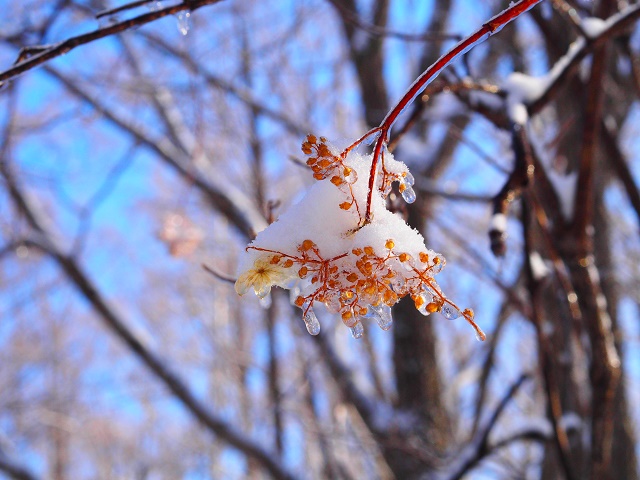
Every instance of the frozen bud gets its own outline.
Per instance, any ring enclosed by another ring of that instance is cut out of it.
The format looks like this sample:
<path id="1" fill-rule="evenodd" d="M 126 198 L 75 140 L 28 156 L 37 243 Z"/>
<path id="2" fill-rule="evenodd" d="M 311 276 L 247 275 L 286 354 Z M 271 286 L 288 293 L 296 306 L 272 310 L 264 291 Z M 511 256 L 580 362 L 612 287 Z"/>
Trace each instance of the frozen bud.
<path id="1" fill-rule="evenodd" d="M 320 331 L 320 324 L 312 307 L 309 307 L 306 313 L 303 317 L 303 320 L 307 329 L 308 333 L 312 335 L 317 335 Z"/>
<path id="2" fill-rule="evenodd" d="M 335 314 L 340 311 L 341 306 L 338 293 L 333 292 L 329 292 L 325 295 L 324 302 L 325 306 L 329 312 Z"/>
<path id="3" fill-rule="evenodd" d="M 356 183 L 358 176 L 357 178 L 357 173 L 352 168 L 348 167 L 344 167 L 343 173 L 344 175 L 344 179 L 347 183 L 352 184 Z"/>
<path id="4" fill-rule="evenodd" d="M 441 254 L 437 254 L 434 258 L 433 261 L 433 265 L 431 269 L 431 273 L 434 274 L 440 273 L 446 264 L 446 259 Z"/>
<path id="5" fill-rule="evenodd" d="M 353 327 L 358 321 L 357 317 L 354 316 L 352 312 L 350 310 L 342 312 L 341 317 L 344 324 L 348 327 Z"/>

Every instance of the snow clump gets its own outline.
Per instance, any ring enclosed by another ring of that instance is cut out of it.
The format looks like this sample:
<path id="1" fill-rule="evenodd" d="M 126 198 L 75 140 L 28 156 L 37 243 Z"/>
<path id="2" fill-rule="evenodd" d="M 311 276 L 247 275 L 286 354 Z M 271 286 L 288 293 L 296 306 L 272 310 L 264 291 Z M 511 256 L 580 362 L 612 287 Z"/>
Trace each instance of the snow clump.
<path id="1" fill-rule="evenodd" d="M 258 234 L 241 259 L 239 276 L 234 288 L 241 296 L 251 288 L 262 299 L 270 294 L 273 285 L 292 290 L 293 303 L 302 309 L 304 322 L 309 333 L 316 336 L 321 329 L 313 307 L 323 303 L 328 311 L 339 315 L 354 337 L 359 338 L 364 334 L 363 322 L 373 318 L 384 331 L 392 325 L 391 307 L 403 297 L 409 295 L 420 313 L 427 315 L 438 311 L 451 320 L 463 316 L 476 330 L 478 338 L 483 340 L 485 336 L 473 320 L 473 311 L 469 309 L 462 311 L 444 295 L 433 277 L 443 269 L 446 262 L 443 256 L 425 247 L 423 237 L 400 217 L 386 208 L 386 198 L 391 191 L 392 183 L 397 181 L 403 198 L 410 203 L 415 200 L 414 179 L 405 164 L 395 160 L 389 150 L 383 149 L 370 200 L 370 216 L 365 215 L 368 203 L 372 155 L 360 155 L 353 150 L 358 142 L 339 153 L 325 138 L 308 135 L 302 146 L 302 150 L 317 182 L 308 190 L 302 200 L 288 209 L 274 223 Z"/>

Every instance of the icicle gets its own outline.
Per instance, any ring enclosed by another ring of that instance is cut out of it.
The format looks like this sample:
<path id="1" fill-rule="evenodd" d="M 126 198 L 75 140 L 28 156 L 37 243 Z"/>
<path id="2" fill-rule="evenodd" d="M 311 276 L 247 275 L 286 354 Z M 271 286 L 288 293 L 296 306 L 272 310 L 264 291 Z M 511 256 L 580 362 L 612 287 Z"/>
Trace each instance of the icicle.
<path id="1" fill-rule="evenodd" d="M 373 316 L 376 320 L 380 328 L 385 331 L 390 329 L 392 325 L 393 320 L 392 319 L 391 308 L 386 305 L 382 304 L 378 307 L 370 305 L 368 308 L 369 312 L 373 312 Z"/>
<path id="2" fill-rule="evenodd" d="M 303 320 L 305 323 L 306 328 L 309 334 L 314 335 L 318 335 L 320 331 L 320 324 L 314 312 L 312 307 L 309 307 L 306 314 L 303 316 Z"/>
<path id="3" fill-rule="evenodd" d="M 272 298 L 270 293 L 269 293 L 263 297 L 262 296 L 259 300 L 259 304 L 262 308 L 267 309 L 271 308 L 272 302 Z"/>
<path id="4" fill-rule="evenodd" d="M 405 173 L 404 178 L 404 183 L 408 186 L 410 187 L 414 185 L 415 184 L 415 180 L 412 174 L 407 170 Z"/>
<path id="5" fill-rule="evenodd" d="M 351 328 L 350 326 L 351 333 L 354 339 L 361 339 L 364 333 L 364 329 L 362 324 L 360 321 L 356 321 L 356 322 Z"/>
<path id="6" fill-rule="evenodd" d="M 183 36 L 187 35 L 190 29 L 191 25 L 190 19 L 191 13 L 188 11 L 182 11 L 177 14 L 177 21 L 178 29 Z"/>
<path id="7" fill-rule="evenodd" d="M 264 285 L 260 290 L 256 291 L 256 295 L 261 299 L 263 299 L 269 295 L 271 290 L 271 285 Z"/>
<path id="8" fill-rule="evenodd" d="M 410 204 L 416 201 L 416 194 L 412 187 L 408 185 L 407 185 L 405 189 L 402 192 L 402 196 L 405 201 L 405 202 Z"/>

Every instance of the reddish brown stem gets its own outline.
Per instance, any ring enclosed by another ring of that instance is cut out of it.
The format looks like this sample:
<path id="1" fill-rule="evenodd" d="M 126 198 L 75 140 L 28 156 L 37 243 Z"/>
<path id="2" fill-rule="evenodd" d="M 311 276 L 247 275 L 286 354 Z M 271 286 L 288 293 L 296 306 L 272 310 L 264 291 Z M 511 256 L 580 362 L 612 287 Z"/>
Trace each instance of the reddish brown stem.
<path id="1" fill-rule="evenodd" d="M 393 109 L 389 112 L 380 125 L 374 130 L 380 133 L 375 145 L 369 179 L 366 212 L 364 224 L 371 223 L 371 207 L 373 192 L 375 188 L 377 169 L 382 150 L 388 139 L 391 128 L 400 115 L 413 101 L 435 76 L 459 56 L 487 38 L 498 32 L 506 25 L 516 18 L 543 0 L 523 0 L 503 11 L 484 24 L 475 32 L 463 40 L 424 71 L 414 82 Z"/>

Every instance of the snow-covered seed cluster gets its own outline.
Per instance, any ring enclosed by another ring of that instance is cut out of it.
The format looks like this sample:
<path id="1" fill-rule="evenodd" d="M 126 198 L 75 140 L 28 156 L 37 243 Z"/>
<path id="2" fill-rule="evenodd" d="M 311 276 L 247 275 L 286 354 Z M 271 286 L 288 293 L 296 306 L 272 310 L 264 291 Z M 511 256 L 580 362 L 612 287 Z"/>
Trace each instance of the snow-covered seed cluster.
<path id="1" fill-rule="evenodd" d="M 371 221 L 364 222 L 363 210 L 368 194 L 368 177 L 372 156 L 362 156 L 352 151 L 353 145 L 340 154 L 322 138 L 309 135 L 301 147 L 317 181 L 300 202 L 281 215 L 279 219 L 259 234 L 247 248 L 241 264 L 241 273 L 236 283 L 236 291 L 242 295 L 251 287 L 260 298 L 267 297 L 273 284 L 291 290 L 293 303 L 302 309 L 304 322 L 310 334 L 318 334 L 321 327 L 314 311 L 314 305 L 324 304 L 329 312 L 339 315 L 354 337 L 359 339 L 364 333 L 364 320 L 374 320 L 385 331 L 392 325 L 391 307 L 403 297 L 410 296 L 419 312 L 425 315 L 440 311 L 446 318 L 454 319 L 462 315 L 476 330 L 480 339 L 485 336 L 473 321 L 473 311 L 469 309 L 462 311 L 444 295 L 433 277 L 442 270 L 446 262 L 443 256 L 425 248 L 423 237 L 404 222 L 402 218 L 386 209 L 385 199 L 393 181 L 398 181 L 403 195 L 409 191 L 407 200 L 416 199 L 412 187 L 413 178 L 404 164 L 395 160 L 389 152 L 384 153 L 377 189 L 371 204 Z"/>

